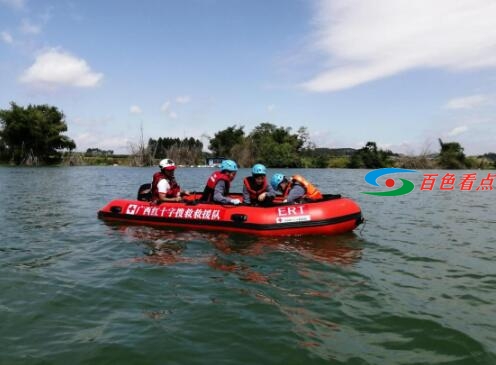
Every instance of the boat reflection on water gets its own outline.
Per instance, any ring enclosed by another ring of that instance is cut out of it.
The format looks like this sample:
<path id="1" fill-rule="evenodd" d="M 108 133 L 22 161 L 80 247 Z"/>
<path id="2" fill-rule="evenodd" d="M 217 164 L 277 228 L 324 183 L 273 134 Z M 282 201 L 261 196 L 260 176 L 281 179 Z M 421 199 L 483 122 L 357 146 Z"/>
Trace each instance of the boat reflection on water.
<path id="1" fill-rule="evenodd" d="M 309 277 L 314 275 L 310 271 L 306 270 L 304 265 L 301 265 L 301 257 L 306 261 L 340 265 L 350 265 L 358 261 L 361 257 L 362 246 L 361 239 L 354 232 L 339 236 L 262 237 L 234 234 L 227 235 L 224 239 L 213 241 L 215 248 L 226 255 L 215 255 L 214 259 L 209 262 L 210 266 L 220 270 L 237 272 L 242 280 L 266 284 L 270 282 L 270 277 L 278 276 L 278 273 L 263 274 L 253 269 L 239 260 L 240 264 L 232 261 L 235 255 L 252 256 L 258 256 L 281 253 L 298 257 L 297 271 L 299 275 Z"/>
<path id="2" fill-rule="evenodd" d="M 340 329 L 340 323 L 323 309 L 328 305 L 340 306 L 342 293 L 346 293 L 346 288 L 363 285 L 360 278 L 343 277 L 341 268 L 355 265 L 361 259 L 363 247 L 367 244 L 359 235 L 352 233 L 334 236 L 264 237 L 250 235 L 176 230 L 139 226 L 115 226 L 117 231 L 124 236 L 126 240 L 144 248 L 144 254 L 121 263 L 125 265 L 141 264 L 152 265 L 205 265 L 216 271 L 221 275 L 207 275 L 211 280 L 223 281 L 226 275 L 231 275 L 250 285 L 229 285 L 227 290 L 235 290 L 235 295 L 250 296 L 257 302 L 272 306 L 291 324 L 292 332 L 299 338 L 298 345 L 320 356 L 327 358 L 333 354 L 333 347 L 327 345 Z M 160 319 L 168 315 L 167 308 L 145 313 L 149 318 Z M 211 303 L 219 303 L 214 296 Z"/>
<path id="3" fill-rule="evenodd" d="M 325 263 L 348 265 L 353 263 L 361 258 L 362 245 L 363 240 L 354 233 L 350 233 L 334 236 L 301 236 L 279 237 L 253 237 L 247 236 L 241 237 L 237 237 L 228 249 L 234 250 L 246 255 L 258 255 L 269 252 L 287 252 L 299 255 L 312 260 Z"/>
<path id="4" fill-rule="evenodd" d="M 198 231 L 167 230 L 140 226 L 116 226 L 119 231 L 134 242 L 144 246 L 144 255 L 133 259 L 132 262 L 137 262 L 160 265 L 170 265 L 183 263 L 206 264 L 218 270 L 233 272 L 244 272 L 243 279 L 263 282 L 269 280 L 262 275 L 254 273 L 241 262 L 240 257 L 247 256 L 257 256 L 283 252 L 309 260 L 327 264 L 350 265 L 361 259 L 363 240 L 353 232 L 335 236 L 263 237 L 242 234 L 202 232 Z M 203 249 L 201 255 L 188 253 L 188 247 L 197 244 L 201 246 L 209 243 L 207 250 Z"/>

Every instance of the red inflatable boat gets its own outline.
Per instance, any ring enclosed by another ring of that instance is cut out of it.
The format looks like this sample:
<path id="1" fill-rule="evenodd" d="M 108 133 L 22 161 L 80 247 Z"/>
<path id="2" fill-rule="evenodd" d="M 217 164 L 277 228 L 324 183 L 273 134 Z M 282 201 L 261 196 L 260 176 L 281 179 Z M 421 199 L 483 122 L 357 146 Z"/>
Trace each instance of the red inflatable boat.
<path id="1" fill-rule="evenodd" d="M 361 224 L 363 220 L 360 208 L 353 200 L 336 195 L 325 195 L 322 201 L 297 204 L 277 204 L 267 207 L 223 205 L 198 201 L 200 195 L 187 197 L 185 202 L 178 203 L 174 202 L 156 205 L 147 201 L 118 199 L 111 201 L 98 212 L 98 218 L 108 221 L 114 221 L 145 225 L 175 227 L 194 229 L 214 230 L 265 235 L 325 235 L 338 234 L 351 231 Z M 229 196 L 241 198 L 237 193 Z"/>

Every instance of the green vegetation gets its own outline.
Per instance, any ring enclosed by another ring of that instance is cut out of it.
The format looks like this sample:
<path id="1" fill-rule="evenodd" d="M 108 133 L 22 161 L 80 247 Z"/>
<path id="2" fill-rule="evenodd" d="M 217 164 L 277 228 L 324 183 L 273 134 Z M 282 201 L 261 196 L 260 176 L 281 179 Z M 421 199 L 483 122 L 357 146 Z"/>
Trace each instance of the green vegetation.
<path id="1" fill-rule="evenodd" d="M 391 151 L 384 151 L 377 148 L 376 142 L 367 142 L 365 146 L 357 151 L 352 155 L 348 167 L 353 168 L 365 168 L 374 169 L 388 167 L 392 165 L 390 158 L 393 154 Z"/>
<path id="2" fill-rule="evenodd" d="M 209 149 L 212 151 L 213 155 L 220 156 L 230 156 L 235 146 L 241 146 L 245 143 L 245 138 L 244 127 L 237 127 L 234 125 L 216 133 L 213 138 L 210 139 Z"/>
<path id="3" fill-rule="evenodd" d="M 84 156 L 88 157 L 97 156 L 113 156 L 114 152 L 113 150 L 101 150 L 97 148 L 88 148 Z"/>
<path id="4" fill-rule="evenodd" d="M 395 155 L 392 151 L 379 149 L 376 142 L 370 141 L 363 147 L 357 150 L 350 148 L 333 149 L 316 147 L 310 140 L 306 127 L 300 127 L 296 133 L 292 133 L 291 128 L 279 127 L 270 123 L 261 123 L 249 133 L 245 133 L 244 126 L 230 126 L 216 133 L 209 140 L 210 153 L 203 152 L 203 142 L 192 137 L 183 139 L 166 137 L 151 139 L 145 145 L 142 129 L 139 143 L 130 145 L 130 155 L 114 155 L 114 151 L 89 148 L 85 153 L 73 151 L 76 146 L 73 140 L 63 134 L 67 129 L 63 113 L 55 107 L 46 105 L 29 105 L 25 108 L 12 102 L 9 110 L 0 110 L 0 162 L 18 165 L 30 165 L 62 163 L 68 165 L 117 165 L 140 166 L 156 165 L 160 159 L 167 157 L 173 159 L 179 165 L 203 165 L 207 157 L 220 156 L 236 160 L 241 167 L 248 167 L 258 162 L 273 168 L 295 167 L 334 168 L 362 168 L 373 169 L 385 167 L 398 167 L 418 169 L 441 168 L 450 169 L 473 168 L 490 169 L 496 167 L 496 153 L 487 153 L 481 156 L 465 156 L 463 147 L 457 142 L 444 142 L 439 139 L 440 153 L 422 154 L 418 156 Z"/>
<path id="5" fill-rule="evenodd" d="M 193 165 L 204 164 L 205 158 L 203 151 L 203 145 L 201 141 L 193 138 L 185 138 L 182 140 L 178 138 L 157 138 L 159 140 L 149 139 L 146 151 L 151 155 L 153 159 L 162 159 L 167 157 L 186 165 Z"/>
<path id="6" fill-rule="evenodd" d="M 250 166 L 258 161 L 272 167 L 299 167 L 303 165 L 304 159 L 303 153 L 308 142 L 308 134 L 305 128 L 300 128 L 296 134 L 291 134 L 291 128 L 278 127 L 270 123 L 261 123 L 249 134 L 245 136 L 244 127 L 232 126 L 215 134 L 210 140 L 209 148 L 214 155 L 223 156 L 228 156 L 234 159 L 242 166 Z"/>
<path id="7" fill-rule="evenodd" d="M 0 110 L 0 121 L 2 128 L 0 132 L 0 158 L 5 161 L 18 165 L 23 164 L 27 165 L 50 164 L 55 164 L 61 161 L 61 151 L 65 149 L 72 150 L 76 148 L 74 141 L 61 133 L 67 131 L 67 126 L 64 120 L 64 114 L 55 107 L 46 105 L 30 105 L 26 108 L 19 106 L 12 102 L 10 110 Z"/>
<path id="8" fill-rule="evenodd" d="M 441 149 L 439 156 L 439 164 L 447 169 L 457 169 L 464 168 L 468 167 L 465 154 L 463 152 L 464 150 L 458 142 L 443 143 L 441 139 L 439 139 L 439 142 Z"/>
<path id="9" fill-rule="evenodd" d="M 124 166 L 132 166 L 133 161 L 132 156 L 125 154 L 113 154 L 113 151 L 101 151 L 100 153 L 96 152 L 97 149 L 88 149 L 93 151 L 88 154 L 88 150 L 86 153 L 78 152 L 63 152 L 61 165 L 76 166 L 86 165 L 97 166 L 119 165 Z"/>

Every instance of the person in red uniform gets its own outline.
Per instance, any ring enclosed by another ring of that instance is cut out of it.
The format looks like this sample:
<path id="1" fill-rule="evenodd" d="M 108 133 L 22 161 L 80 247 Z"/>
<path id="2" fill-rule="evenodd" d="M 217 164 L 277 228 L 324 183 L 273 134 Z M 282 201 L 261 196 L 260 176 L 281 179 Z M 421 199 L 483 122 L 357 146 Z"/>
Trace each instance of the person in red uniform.
<path id="1" fill-rule="evenodd" d="M 178 202 L 182 201 L 182 195 L 189 195 L 189 191 L 182 191 L 179 185 L 176 181 L 174 174 L 176 167 L 175 162 L 167 158 L 160 161 L 159 166 L 161 170 L 153 175 L 152 188 L 152 201 L 159 204 L 163 202 Z"/>
<path id="2" fill-rule="evenodd" d="M 220 166 L 220 171 L 215 171 L 208 179 L 200 201 L 213 202 L 224 204 L 230 204 L 237 205 L 241 203 L 241 200 L 236 198 L 230 198 L 228 195 L 231 181 L 234 179 L 238 170 L 237 164 L 231 160 L 223 160 Z"/>
<path id="3" fill-rule="evenodd" d="M 287 177 L 280 173 L 275 173 L 271 179 L 271 184 L 274 190 L 282 192 L 284 199 L 285 197 L 284 203 L 298 203 L 306 201 L 314 201 L 322 199 L 323 197 L 319 190 L 313 185 L 300 175 L 295 175 L 288 179 Z"/>
<path id="4" fill-rule="evenodd" d="M 243 204 L 260 205 L 270 205 L 270 204 L 277 194 L 275 190 L 272 187 L 267 181 L 266 176 L 266 167 L 261 164 L 255 164 L 252 168 L 252 175 L 245 178 L 243 182 Z"/>

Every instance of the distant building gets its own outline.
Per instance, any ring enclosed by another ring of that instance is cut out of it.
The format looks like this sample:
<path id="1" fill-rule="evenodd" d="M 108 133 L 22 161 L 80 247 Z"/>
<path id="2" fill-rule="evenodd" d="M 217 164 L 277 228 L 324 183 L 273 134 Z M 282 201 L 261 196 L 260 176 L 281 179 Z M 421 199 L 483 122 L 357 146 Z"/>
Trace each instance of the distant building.
<path id="1" fill-rule="evenodd" d="M 216 167 L 220 166 L 220 164 L 227 158 L 221 157 L 210 157 L 206 158 L 206 165 L 208 165 L 210 167 Z"/>

